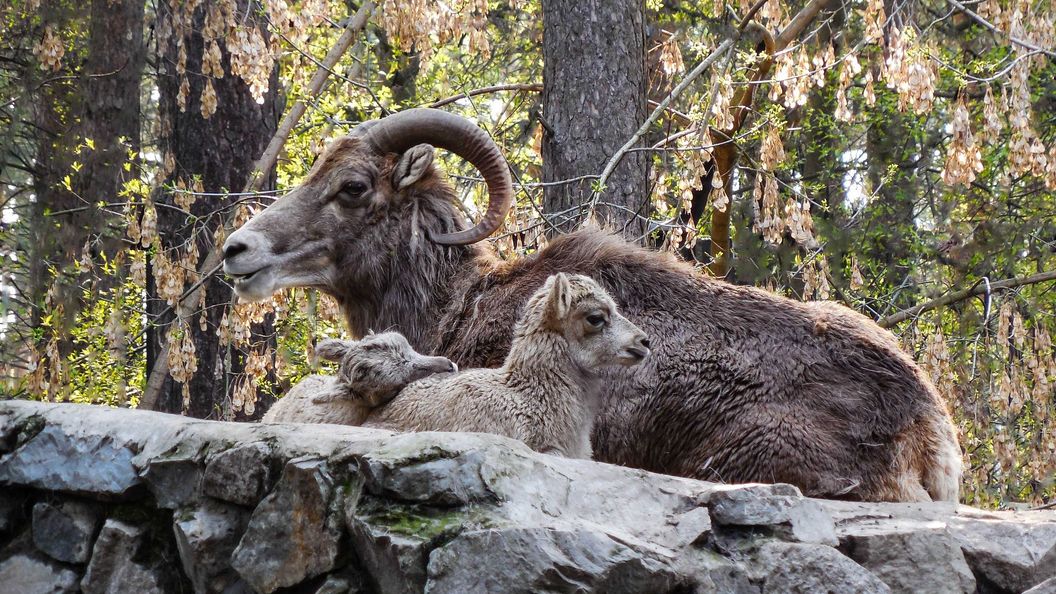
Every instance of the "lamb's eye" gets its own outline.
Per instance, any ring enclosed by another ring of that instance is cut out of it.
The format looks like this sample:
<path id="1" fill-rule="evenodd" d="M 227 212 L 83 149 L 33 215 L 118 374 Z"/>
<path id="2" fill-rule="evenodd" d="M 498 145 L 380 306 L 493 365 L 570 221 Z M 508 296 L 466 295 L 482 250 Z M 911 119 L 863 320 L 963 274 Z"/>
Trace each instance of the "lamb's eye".
<path id="1" fill-rule="evenodd" d="M 596 328 L 599 328 L 605 325 L 606 321 L 605 316 L 598 314 L 591 314 L 586 317 L 587 322 L 592 326 Z"/>

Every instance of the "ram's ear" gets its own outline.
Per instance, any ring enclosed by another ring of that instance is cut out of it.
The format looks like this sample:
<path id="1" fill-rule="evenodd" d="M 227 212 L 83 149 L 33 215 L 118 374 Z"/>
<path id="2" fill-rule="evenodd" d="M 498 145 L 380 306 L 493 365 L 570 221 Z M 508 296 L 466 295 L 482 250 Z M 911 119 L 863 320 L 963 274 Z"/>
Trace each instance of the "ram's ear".
<path id="1" fill-rule="evenodd" d="M 392 185 L 397 191 L 401 191 L 419 181 L 428 171 L 433 162 L 435 152 L 434 147 L 428 144 L 420 144 L 410 148 L 401 155 L 392 173 Z"/>
<path id="2" fill-rule="evenodd" d="M 548 278 L 545 286 L 549 289 L 546 299 L 547 304 L 546 309 L 548 322 L 556 323 L 562 321 L 567 318 L 571 309 L 571 301 L 572 297 L 570 284 L 567 276 L 563 273 L 559 273 Z"/>
<path id="3" fill-rule="evenodd" d="M 316 356 L 321 359 L 334 362 L 341 362 L 344 356 L 355 342 L 353 341 L 337 339 L 328 339 L 322 341 L 316 346 L 315 351 Z"/>

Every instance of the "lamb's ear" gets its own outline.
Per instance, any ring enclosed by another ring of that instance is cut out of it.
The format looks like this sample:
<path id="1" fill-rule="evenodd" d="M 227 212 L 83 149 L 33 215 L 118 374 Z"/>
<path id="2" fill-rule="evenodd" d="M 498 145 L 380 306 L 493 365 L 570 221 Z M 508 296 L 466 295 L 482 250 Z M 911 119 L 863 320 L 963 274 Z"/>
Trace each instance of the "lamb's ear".
<path id="1" fill-rule="evenodd" d="M 547 309 L 548 317 L 552 320 L 564 320 L 568 315 L 571 309 L 571 301 L 572 297 L 570 284 L 567 277 L 563 272 L 552 276 L 548 279 L 546 284 L 549 285 L 549 292 L 547 298 Z"/>
<path id="2" fill-rule="evenodd" d="M 354 343 L 354 341 L 343 340 L 339 339 L 328 339 L 322 341 L 316 346 L 315 351 L 316 356 L 324 360 L 335 362 L 341 362 L 345 354 Z"/>
<path id="3" fill-rule="evenodd" d="M 410 148 L 401 155 L 392 174 L 392 185 L 398 191 L 405 189 L 418 181 L 426 174 L 434 159 L 434 147 L 428 144 L 420 144 Z"/>

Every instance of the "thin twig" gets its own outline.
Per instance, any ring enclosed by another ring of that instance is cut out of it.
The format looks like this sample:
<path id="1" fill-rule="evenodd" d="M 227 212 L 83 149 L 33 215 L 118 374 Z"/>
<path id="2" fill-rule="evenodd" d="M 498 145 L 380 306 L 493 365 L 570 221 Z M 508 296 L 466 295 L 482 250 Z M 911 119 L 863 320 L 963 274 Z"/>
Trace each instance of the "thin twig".
<path id="1" fill-rule="evenodd" d="M 1006 35 L 1006 33 L 961 3 L 955 0 L 949 0 L 949 3 L 978 23 L 992 32 L 999 35 Z M 1051 57 L 1056 57 L 1056 52 L 1038 46 L 1029 42 L 1008 34 L 1008 39 L 1013 43 L 1033 51 L 1043 53 Z"/>
<path id="2" fill-rule="evenodd" d="M 526 91 L 541 92 L 543 87 L 542 83 L 525 83 L 523 84 L 511 84 L 497 85 L 486 87 L 476 89 L 436 101 L 427 106 L 431 108 L 438 108 L 470 97 L 502 91 Z"/>

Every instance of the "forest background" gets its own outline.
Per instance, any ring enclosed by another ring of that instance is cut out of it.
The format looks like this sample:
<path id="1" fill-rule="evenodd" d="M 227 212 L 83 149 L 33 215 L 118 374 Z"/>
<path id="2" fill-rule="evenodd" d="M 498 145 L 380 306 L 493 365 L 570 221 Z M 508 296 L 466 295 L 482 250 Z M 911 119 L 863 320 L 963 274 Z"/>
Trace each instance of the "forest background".
<path id="1" fill-rule="evenodd" d="M 367 120 L 415 106 L 434 106 L 472 118 L 491 134 L 509 159 L 518 193 L 514 209 L 492 241 L 505 258 L 533 252 L 556 233 L 584 224 L 603 224 L 636 241 L 693 261 L 706 272 L 797 298 L 838 300 L 889 327 L 936 382 L 958 424 L 966 461 L 963 500 L 982 506 L 1047 504 L 1056 494 L 1056 209 L 1056 3 L 1051 0 L 725 2 L 710 0 L 382 0 L 376 3 L 326 0 L 7 0 L 0 12 L 0 389 L 4 396 L 134 406 L 215 419 L 254 420 L 295 381 L 317 368 L 310 355 L 317 340 L 344 334 L 333 300 L 312 290 L 287 290 L 264 304 L 235 303 L 215 252 L 228 233 L 302 179 L 327 142 Z M 468 217 L 477 217 L 485 192 L 474 170 L 443 154 Z"/>

